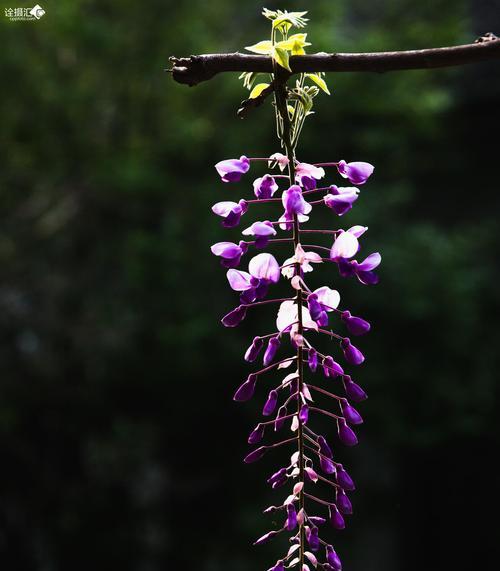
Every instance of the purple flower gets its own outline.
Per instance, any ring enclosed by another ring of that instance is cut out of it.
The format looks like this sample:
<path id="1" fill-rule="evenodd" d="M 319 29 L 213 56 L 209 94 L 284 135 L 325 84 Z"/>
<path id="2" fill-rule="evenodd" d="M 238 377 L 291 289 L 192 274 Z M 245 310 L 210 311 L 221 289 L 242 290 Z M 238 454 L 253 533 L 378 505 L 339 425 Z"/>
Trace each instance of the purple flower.
<path id="1" fill-rule="evenodd" d="M 250 453 L 244 458 L 244 462 L 247 463 L 252 463 L 262 458 L 265 453 L 267 449 L 265 446 L 263 446 L 258 448 Z"/>
<path id="2" fill-rule="evenodd" d="M 240 402 L 245 402 L 252 398 L 253 394 L 254 394 L 257 377 L 255 374 L 250 374 L 245 382 L 239 387 L 234 396 L 233 400 Z"/>
<path id="3" fill-rule="evenodd" d="M 304 424 L 308 423 L 309 413 L 309 408 L 307 404 L 303 404 L 300 409 L 299 416 L 299 420 Z"/>
<path id="4" fill-rule="evenodd" d="M 318 527 L 312 527 L 311 526 L 309 534 L 306 533 L 307 540 L 312 551 L 317 551 L 319 548 Z"/>
<path id="5" fill-rule="evenodd" d="M 336 478 L 337 482 L 342 488 L 346 490 L 351 491 L 355 490 L 355 486 L 354 482 L 348 473 L 343 467 L 342 465 L 338 465 L 336 473 Z"/>
<path id="6" fill-rule="evenodd" d="M 274 473 L 271 477 L 267 479 L 267 483 L 271 485 L 275 484 L 275 483 L 287 478 L 287 472 L 286 468 L 281 468 L 281 469 Z"/>
<path id="7" fill-rule="evenodd" d="M 317 352 L 314 348 L 310 348 L 308 352 L 308 362 L 309 368 L 311 372 L 315 372 L 317 370 L 318 360 L 318 356 Z"/>
<path id="8" fill-rule="evenodd" d="M 333 458 L 333 453 L 325 438 L 322 435 L 318 436 L 318 444 L 320 448 L 321 453 L 329 458 Z"/>
<path id="9" fill-rule="evenodd" d="M 269 284 L 278 282 L 280 277 L 280 267 L 273 255 L 266 253 L 261 253 L 250 260 L 249 267 L 249 272 L 233 269 L 228 269 L 227 276 L 230 286 L 233 290 L 246 293 L 241 298 L 242 303 L 249 303 L 266 296 Z"/>
<path id="10" fill-rule="evenodd" d="M 246 201 L 242 199 L 237 203 L 230 201 L 225 201 L 219 202 L 212 206 L 212 210 L 215 214 L 223 218 L 222 225 L 227 228 L 235 227 L 239 224 L 241 216 L 247 211 L 248 205 Z"/>
<path id="11" fill-rule="evenodd" d="M 325 205 L 332 209 L 339 216 L 341 216 L 350 210 L 357 199 L 360 191 L 354 187 L 338 187 L 333 184 L 330 188 L 330 193 L 326 194 L 323 198 Z"/>
<path id="12" fill-rule="evenodd" d="M 308 518 L 310 522 L 316 525 L 322 525 L 326 523 L 326 519 L 324 517 L 318 516 L 309 516 L 309 518 Z"/>
<path id="13" fill-rule="evenodd" d="M 364 362 L 365 358 L 361 351 L 351 344 L 350 339 L 344 337 L 341 342 L 341 347 L 343 351 L 346 361 L 350 364 L 355 365 L 359 365 Z"/>
<path id="14" fill-rule="evenodd" d="M 252 342 L 252 343 L 247 350 L 244 357 L 245 361 L 250 362 L 254 362 L 257 357 L 263 346 L 263 339 L 259 337 L 255 337 Z"/>
<path id="15" fill-rule="evenodd" d="M 287 516 L 286 527 L 288 531 L 292 531 L 296 528 L 297 524 L 297 515 L 295 507 L 293 503 L 291 503 L 287 505 Z"/>
<path id="16" fill-rule="evenodd" d="M 358 226 L 354 226 L 346 231 L 341 231 L 333 243 L 330 253 L 330 258 L 334 261 L 342 261 L 353 257 L 359 251 L 359 243 L 358 239 L 367 229 L 367 227 Z"/>
<path id="17" fill-rule="evenodd" d="M 250 434 L 248 438 L 248 443 L 251 444 L 255 444 L 261 441 L 264 435 L 265 427 L 264 425 L 258 424 Z"/>
<path id="18" fill-rule="evenodd" d="M 326 546 L 326 554 L 329 565 L 330 564 L 334 571 L 342 571 L 342 564 L 337 554 L 331 545 Z"/>
<path id="19" fill-rule="evenodd" d="M 363 423 L 363 419 L 357 410 L 348 403 L 346 399 L 341 399 L 341 407 L 342 413 L 346 420 L 351 424 L 357 425 Z"/>
<path id="20" fill-rule="evenodd" d="M 278 398 L 278 394 L 276 390 L 271 390 L 269 394 L 265 404 L 263 408 L 262 414 L 265 416 L 270 416 L 274 411 L 276 407 Z"/>
<path id="21" fill-rule="evenodd" d="M 295 167 L 295 179 L 297 183 L 307 190 L 311 190 L 316 188 L 316 181 L 324 177 L 325 176 L 325 172 L 323 168 L 314 166 L 314 165 L 306 163 L 298 163 Z"/>
<path id="22" fill-rule="evenodd" d="M 358 384 L 353 381 L 350 376 L 344 376 L 344 385 L 346 393 L 349 399 L 356 402 L 360 402 L 368 398 L 366 393 Z"/>
<path id="23" fill-rule="evenodd" d="M 286 407 L 283 406 L 278 409 L 277 417 L 276 415 L 274 426 L 274 430 L 277 431 L 281 430 L 285 422 L 286 421 L 282 418 L 287 415 L 287 411 Z"/>
<path id="24" fill-rule="evenodd" d="M 336 529 L 341 530 L 345 528 L 345 522 L 336 505 L 330 505 L 329 508 L 330 524 Z"/>
<path id="25" fill-rule="evenodd" d="M 256 238 L 255 243 L 256 248 L 262 248 L 266 246 L 271 236 L 275 236 L 277 233 L 270 221 L 266 221 L 262 222 L 259 221 L 255 222 L 249 227 L 242 231 L 242 234 L 246 236 L 253 236 Z"/>
<path id="26" fill-rule="evenodd" d="M 326 356 L 323 362 L 323 370 L 325 377 L 329 378 L 333 378 L 344 373 L 343 368 L 330 356 Z"/>
<path id="27" fill-rule="evenodd" d="M 264 355 L 263 362 L 264 366 L 268 366 L 273 360 L 276 354 L 276 353 L 280 346 L 280 341 L 278 337 L 271 337 L 269 341 Z"/>
<path id="28" fill-rule="evenodd" d="M 351 183 L 356 185 L 360 185 L 364 184 L 374 171 L 374 167 L 370 163 L 362 162 L 356 162 L 346 163 L 343 159 L 338 163 L 337 167 L 339 174 L 344 178 L 348 178 Z"/>
<path id="29" fill-rule="evenodd" d="M 292 220 L 293 222 L 293 215 L 296 214 L 300 222 L 306 222 L 309 218 L 307 215 L 312 211 L 312 205 L 305 200 L 302 195 L 302 189 L 297 185 L 292 185 L 289 189 L 285 190 L 282 195 L 282 201 L 285 211 L 279 220 L 281 223 L 280 228 L 284 230 L 291 230 L 293 227 Z"/>
<path id="30" fill-rule="evenodd" d="M 225 327 L 235 327 L 245 318 L 246 314 L 246 307 L 241 305 L 236 308 L 224 316 L 221 321 Z"/>
<path id="31" fill-rule="evenodd" d="M 211 252 L 215 255 L 221 257 L 221 266 L 228 268 L 234 268 L 239 265 L 242 255 L 244 255 L 248 249 L 248 245 L 243 241 L 241 241 L 237 244 L 230 242 L 219 242 L 211 246 Z"/>
<path id="32" fill-rule="evenodd" d="M 341 277 L 351 277 L 355 275 L 362 284 L 367 285 L 374 285 L 378 283 L 379 279 L 373 270 L 381 264 L 381 257 L 379 253 L 371 253 L 364 261 L 359 263 L 355 260 L 346 260 L 342 259 L 338 261 L 339 270 Z"/>
<path id="33" fill-rule="evenodd" d="M 341 319 L 345 324 L 350 333 L 357 336 L 365 334 L 369 331 L 371 327 L 369 322 L 359 317 L 352 316 L 349 311 L 343 311 L 341 314 Z"/>
<path id="34" fill-rule="evenodd" d="M 343 418 L 337 420 L 338 431 L 338 435 L 341 442 L 348 446 L 353 446 L 357 444 L 358 440 L 356 435 L 352 429 L 348 426 Z"/>
<path id="35" fill-rule="evenodd" d="M 253 184 L 254 192 L 255 196 L 259 199 L 264 199 L 271 198 L 276 191 L 278 190 L 278 186 L 274 179 L 271 175 L 267 174 L 262 177 L 256 179 Z"/>
<path id="36" fill-rule="evenodd" d="M 282 560 L 278 560 L 275 565 L 267 571 L 283 571 L 285 570 L 284 563 Z"/>
<path id="37" fill-rule="evenodd" d="M 276 531 L 270 531 L 263 536 L 256 540 L 253 545 L 259 545 L 264 543 L 276 536 L 278 532 Z"/>
<path id="38" fill-rule="evenodd" d="M 332 461 L 332 460 L 326 458 L 322 456 L 320 458 L 320 466 L 322 471 L 327 474 L 331 474 L 335 473 L 335 467 Z"/>
<path id="39" fill-rule="evenodd" d="M 245 156 L 241 156 L 240 159 L 230 159 L 221 161 L 216 164 L 215 167 L 223 182 L 238 182 L 241 178 L 250 168 L 250 160 Z"/>
<path id="40" fill-rule="evenodd" d="M 340 296 L 338 292 L 326 286 L 324 286 L 313 291 L 308 297 L 308 308 L 312 319 L 317 322 L 319 326 L 328 326 L 328 317 L 327 313 L 335 310 L 340 302 Z"/>
<path id="41" fill-rule="evenodd" d="M 340 512 L 343 514 L 348 515 L 352 514 L 353 510 L 351 501 L 345 493 L 343 489 L 337 488 L 336 493 L 336 503 Z"/>

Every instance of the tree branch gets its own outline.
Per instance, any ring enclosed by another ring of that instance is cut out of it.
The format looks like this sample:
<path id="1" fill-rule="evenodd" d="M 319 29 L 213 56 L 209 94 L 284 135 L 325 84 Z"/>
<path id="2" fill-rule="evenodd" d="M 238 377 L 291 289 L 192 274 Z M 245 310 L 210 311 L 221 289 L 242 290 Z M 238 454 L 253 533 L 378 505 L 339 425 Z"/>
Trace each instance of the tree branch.
<path id="1" fill-rule="evenodd" d="M 474 63 L 485 60 L 500 59 L 500 38 L 489 32 L 471 44 L 447 47 L 405 51 L 362 53 L 322 53 L 289 57 L 292 73 L 311 72 L 375 72 L 380 73 L 390 71 L 446 67 Z M 171 57 L 172 69 L 167 70 L 172 73 L 173 79 L 179 83 L 193 86 L 210 79 L 220 72 L 257 72 L 272 73 L 272 59 L 267 56 L 242 54 L 237 52 L 229 54 L 215 54 L 197 55 L 186 58 Z"/>

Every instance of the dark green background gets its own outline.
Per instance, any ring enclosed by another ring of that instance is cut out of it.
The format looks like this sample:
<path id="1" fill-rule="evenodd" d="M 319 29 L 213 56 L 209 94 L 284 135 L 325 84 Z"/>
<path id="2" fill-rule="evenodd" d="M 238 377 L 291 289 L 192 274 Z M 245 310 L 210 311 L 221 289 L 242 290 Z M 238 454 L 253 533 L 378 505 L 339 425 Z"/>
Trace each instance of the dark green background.
<path id="1" fill-rule="evenodd" d="M 226 74 L 195 88 L 178 85 L 164 72 L 170 55 L 234 51 L 268 36 L 260 2 L 202 1 L 43 1 L 46 14 L 39 22 L 8 22 L 3 8 L 28 4 L 5 1 L 0 16 L 1 128 L 0 325 L 0 567 L 6 571 L 78 571 L 82 569 L 244 571 L 267 569 L 283 549 L 282 543 L 254 549 L 249 544 L 273 524 L 259 510 L 283 494 L 270 494 L 264 481 L 279 459 L 245 467 L 246 436 L 258 417 L 264 392 L 252 404 L 236 405 L 231 396 L 248 370 L 241 357 L 253 334 L 271 331 L 274 311 L 258 310 L 236 330 L 225 330 L 218 321 L 236 300 L 208 246 L 239 234 L 221 228 L 209 208 L 214 202 L 250 194 L 252 176 L 240 185 L 221 185 L 212 164 L 225 157 L 266 155 L 277 151 L 270 104 L 240 122 L 234 114 L 244 93 L 235 75 Z M 367 421 L 359 431 L 361 444 L 353 450 L 336 449 L 356 479 L 355 512 L 346 531 L 330 534 L 349 571 L 396 571 L 476 569 L 493 556 L 497 541 L 498 369 L 498 196 L 500 63 L 485 63 L 448 71 L 329 75 L 332 97 L 321 96 L 305 129 L 298 157 L 306 161 L 367 160 L 377 169 L 343 224 L 368 224 L 364 251 L 382 251 L 381 283 L 373 288 L 339 280 L 335 269 L 319 267 L 313 279 L 339 287 L 346 305 L 373 322 L 373 333 L 359 342 L 368 360 L 355 377 L 371 395 L 359 408 Z M 268 8 L 310 9 L 309 38 L 317 51 L 359 51 L 420 48 L 469 42 L 486 31 L 500 32 L 500 7 L 498 1 L 319 0 L 269 4 Z M 338 227 L 331 215 L 320 222 Z"/>

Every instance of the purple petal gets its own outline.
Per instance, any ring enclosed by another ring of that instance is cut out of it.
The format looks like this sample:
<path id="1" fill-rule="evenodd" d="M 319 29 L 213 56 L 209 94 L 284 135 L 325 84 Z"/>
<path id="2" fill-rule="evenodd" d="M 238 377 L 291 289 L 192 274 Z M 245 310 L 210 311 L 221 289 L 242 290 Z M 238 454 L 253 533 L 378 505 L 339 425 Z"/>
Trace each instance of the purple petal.
<path id="1" fill-rule="evenodd" d="M 371 254 L 360 263 L 356 264 L 359 271 L 370 271 L 374 269 L 380 265 L 381 261 L 381 257 L 380 253 L 376 252 Z"/>
<path id="2" fill-rule="evenodd" d="M 271 390 L 269 394 L 266 402 L 263 408 L 262 414 L 265 416 L 270 416 L 274 411 L 276 407 L 278 398 L 278 394 L 276 390 Z"/>
<path id="3" fill-rule="evenodd" d="M 345 522 L 337 507 L 338 506 L 332 505 L 334 506 L 329 506 L 330 518 L 330 522 L 333 527 L 338 530 L 341 530 L 345 528 Z"/>
<path id="4" fill-rule="evenodd" d="M 250 374 L 247 379 L 238 389 L 234 395 L 233 400 L 240 402 L 245 402 L 252 398 L 255 390 L 256 380 L 257 382 L 257 376 L 253 374 Z"/>
<path id="5" fill-rule="evenodd" d="M 361 351 L 352 344 L 348 338 L 344 338 L 341 342 L 341 347 L 343 351 L 345 359 L 350 364 L 355 365 L 359 365 L 364 362 L 365 358 Z"/>
<path id="6" fill-rule="evenodd" d="M 356 435 L 352 429 L 347 425 L 344 419 L 340 419 L 337 421 L 338 429 L 338 434 L 340 441 L 344 444 L 348 446 L 353 446 L 357 444 L 358 440 Z"/>
<path id="7" fill-rule="evenodd" d="M 351 491 L 355 490 L 355 486 L 354 482 L 346 470 L 340 465 L 339 465 L 337 469 L 336 478 L 337 482 L 342 488 L 346 490 Z"/>
<path id="8" fill-rule="evenodd" d="M 271 337 L 269 341 L 264 356 L 263 363 L 266 368 L 273 360 L 280 345 L 280 341 L 278 337 Z"/>
<path id="9" fill-rule="evenodd" d="M 277 234 L 276 230 L 275 230 L 273 225 L 268 221 L 260 222 L 262 221 L 255 221 L 251 226 L 241 232 L 245 236 L 249 235 L 259 237 L 264 237 L 273 236 Z"/>
<path id="10" fill-rule="evenodd" d="M 342 564 L 337 554 L 331 545 L 328 545 L 326 549 L 326 553 L 328 562 L 330 564 L 334 571 L 342 571 Z"/>
<path id="11" fill-rule="evenodd" d="M 225 327 L 235 327 L 245 318 L 246 314 L 246 307 L 242 306 L 239 306 L 224 316 L 221 321 Z"/>
<path id="12" fill-rule="evenodd" d="M 292 531 L 296 528 L 297 524 L 297 515 L 295 507 L 293 503 L 291 503 L 287 505 L 287 516 L 286 527 L 288 531 Z"/>
<path id="13" fill-rule="evenodd" d="M 355 162 L 347 163 L 342 160 L 337 164 L 338 171 L 344 178 L 348 178 L 351 183 L 356 185 L 360 185 L 364 184 L 374 171 L 374 167 L 370 163 L 362 162 Z"/>
<path id="14" fill-rule="evenodd" d="M 262 544 L 266 542 L 270 539 L 274 537 L 277 533 L 277 531 L 271 531 L 266 534 L 255 541 L 253 545 L 258 545 Z"/>
<path id="15" fill-rule="evenodd" d="M 248 171 L 250 167 L 250 162 L 248 158 L 242 155 L 239 159 L 230 159 L 221 161 L 216 164 L 215 167 L 224 182 L 236 182 L 240 180 L 242 175 Z"/>
<path id="16" fill-rule="evenodd" d="M 342 489 L 336 489 L 336 502 L 339 510 L 342 514 L 349 515 L 353 513 L 352 504 L 348 497 Z"/>
<path id="17" fill-rule="evenodd" d="M 264 435 L 265 427 L 264 425 L 258 424 L 250 434 L 248 438 L 248 443 L 251 444 L 255 444 L 261 441 Z"/>
<path id="18" fill-rule="evenodd" d="M 309 368 L 311 372 L 315 372 L 317 368 L 318 362 L 318 357 L 316 349 L 310 348 L 308 352 L 308 362 Z"/>
<path id="19" fill-rule="evenodd" d="M 357 336 L 366 334 L 371 328 L 370 323 L 363 319 L 359 317 L 352 316 L 349 311 L 343 311 L 341 315 L 341 319 L 345 324 L 350 333 Z"/>
<path id="20" fill-rule="evenodd" d="M 263 446 L 258 448 L 250 453 L 244 458 L 244 462 L 247 463 L 252 463 L 262 458 L 266 451 L 266 447 Z"/>
<path id="21" fill-rule="evenodd" d="M 356 402 L 360 402 L 368 398 L 366 393 L 358 384 L 351 380 L 349 376 L 344 377 L 344 385 L 346 393 L 349 399 Z"/>
<path id="22" fill-rule="evenodd" d="M 245 361 L 250 362 L 254 362 L 257 357 L 263 346 L 263 339 L 259 337 L 255 337 L 252 342 L 252 343 L 247 350 L 244 357 Z"/>
<path id="23" fill-rule="evenodd" d="M 272 197 L 274 193 L 278 190 L 278 186 L 274 178 L 271 175 L 267 174 L 262 177 L 256 179 L 253 184 L 254 192 L 255 196 L 259 199 L 266 199 Z"/>
<path id="24" fill-rule="evenodd" d="M 323 455 L 329 457 L 327 458 L 331 458 L 333 457 L 333 453 L 325 438 L 324 437 L 320 435 L 317 440 L 320 448 L 320 451 Z"/>
<path id="25" fill-rule="evenodd" d="M 362 424 L 363 420 L 361 416 L 357 410 L 353 407 L 343 398 L 341 402 L 341 407 L 343 415 L 348 422 L 355 425 Z"/>
<path id="26" fill-rule="evenodd" d="M 308 423 L 309 413 L 309 407 L 305 404 L 303 404 L 300 410 L 299 415 L 299 420 L 304 424 Z"/>

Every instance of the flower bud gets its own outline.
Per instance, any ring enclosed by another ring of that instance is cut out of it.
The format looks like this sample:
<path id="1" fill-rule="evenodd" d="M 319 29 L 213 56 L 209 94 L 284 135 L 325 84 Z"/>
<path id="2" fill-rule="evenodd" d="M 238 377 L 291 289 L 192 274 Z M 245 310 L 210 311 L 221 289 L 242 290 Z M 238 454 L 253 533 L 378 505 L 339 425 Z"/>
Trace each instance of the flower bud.
<path id="1" fill-rule="evenodd" d="M 271 390 L 269 394 L 266 402 L 263 408 L 262 414 L 265 416 L 270 416 L 274 411 L 276 407 L 278 398 L 278 394 L 276 390 Z"/>
<path id="2" fill-rule="evenodd" d="M 341 571 L 342 569 L 342 564 L 337 554 L 331 545 L 326 546 L 326 551 L 327 561 L 334 571 Z"/>
<path id="3" fill-rule="evenodd" d="M 264 435 L 265 426 L 260 424 L 258 424 L 250 434 L 248 438 L 248 443 L 251 444 L 255 444 L 261 441 Z"/>
<path id="4" fill-rule="evenodd" d="M 352 492 L 355 488 L 354 482 L 348 473 L 343 467 L 342 465 L 338 465 L 336 472 L 336 479 L 338 484 L 344 489 Z"/>
<path id="5" fill-rule="evenodd" d="M 359 317 L 352 316 L 349 311 L 343 311 L 341 314 L 341 320 L 345 323 L 347 328 L 350 333 L 357 336 L 365 334 L 369 331 L 371 327 L 369 322 Z"/>
<path id="6" fill-rule="evenodd" d="M 364 356 L 359 349 L 352 345 L 348 338 L 344 338 L 341 342 L 341 347 L 344 353 L 344 356 L 347 362 L 353 365 L 357 365 L 361 364 L 365 360 Z"/>
<path id="7" fill-rule="evenodd" d="M 252 463 L 261 459 L 267 450 L 266 447 L 263 446 L 256 449 L 250 453 L 244 458 L 244 462 L 247 463 Z"/>
<path id="8" fill-rule="evenodd" d="M 250 400 L 254 394 L 257 377 L 255 374 L 250 374 L 247 379 L 238 389 L 234 395 L 233 400 L 240 402 L 244 402 Z"/>
<path id="9" fill-rule="evenodd" d="M 246 307 L 241 305 L 236 308 L 224 316 L 221 321 L 225 327 L 234 327 L 238 326 L 241 321 L 245 318 L 246 314 Z"/>
<path id="10" fill-rule="evenodd" d="M 348 426 L 343 418 L 337 421 L 338 429 L 338 434 L 340 441 L 344 444 L 348 446 L 353 446 L 357 444 L 358 440 L 353 430 Z"/>
<path id="11" fill-rule="evenodd" d="M 329 514 L 330 524 L 336 529 L 341 530 L 345 528 L 345 522 L 343 516 L 339 512 L 338 507 L 332 504 L 329 508 Z"/>
<path id="12" fill-rule="evenodd" d="M 347 375 L 344 380 L 344 385 L 346 393 L 349 399 L 355 402 L 360 402 L 368 398 L 366 392 Z"/>
<path id="13" fill-rule="evenodd" d="M 352 514 L 353 510 L 351 501 L 345 493 L 343 489 L 336 489 L 336 501 L 339 511 L 343 514 L 348 514 L 346 515 Z"/>
<path id="14" fill-rule="evenodd" d="M 264 355 L 263 362 L 264 366 L 268 366 L 273 360 L 280 345 L 280 341 L 278 337 L 271 337 L 269 341 Z"/>
<path id="15" fill-rule="evenodd" d="M 257 357 L 263 346 L 263 339 L 259 337 L 254 337 L 252 344 L 248 348 L 246 352 L 244 357 L 245 361 L 250 362 L 254 362 Z"/>
<path id="16" fill-rule="evenodd" d="M 295 507 L 293 503 L 291 503 L 287 505 L 287 516 L 286 527 L 288 531 L 292 531 L 296 528 L 297 524 L 297 515 Z"/>
<path id="17" fill-rule="evenodd" d="M 303 404 L 300 409 L 299 416 L 299 420 L 304 424 L 308 423 L 309 412 L 309 408 L 307 404 Z"/>
<path id="18" fill-rule="evenodd" d="M 255 541 L 253 545 L 259 545 L 264 543 L 276 536 L 278 532 L 276 531 L 270 531 Z"/>
<path id="19" fill-rule="evenodd" d="M 308 362 L 309 368 L 311 372 L 315 372 L 317 368 L 318 362 L 318 357 L 316 349 L 310 348 L 308 352 Z"/>
<path id="20" fill-rule="evenodd" d="M 357 410 L 348 403 L 346 399 L 341 399 L 341 407 L 342 413 L 346 420 L 351 424 L 357 425 L 363 423 L 363 419 Z"/>
<path id="21" fill-rule="evenodd" d="M 329 458 L 333 458 L 333 453 L 325 438 L 324 437 L 320 435 L 317 441 L 320 448 L 320 452 L 325 456 Z"/>

